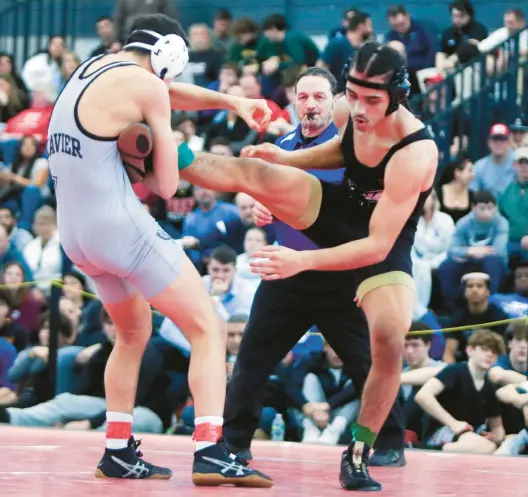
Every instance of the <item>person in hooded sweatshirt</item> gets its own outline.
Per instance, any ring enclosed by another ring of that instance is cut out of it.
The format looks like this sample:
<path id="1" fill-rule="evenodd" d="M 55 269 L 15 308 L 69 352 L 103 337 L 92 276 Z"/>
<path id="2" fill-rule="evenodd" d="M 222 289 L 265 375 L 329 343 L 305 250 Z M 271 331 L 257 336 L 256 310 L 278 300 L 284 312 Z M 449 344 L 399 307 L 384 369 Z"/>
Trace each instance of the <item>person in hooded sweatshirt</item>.
<path id="1" fill-rule="evenodd" d="M 483 190 L 475 193 L 471 212 L 456 223 L 456 227 L 448 253 L 448 258 L 441 266 L 438 273 L 444 298 L 449 308 L 453 307 L 460 296 L 462 289 L 460 285 L 461 275 L 471 271 L 479 271 L 490 275 L 490 293 L 496 293 L 507 270 L 508 256 L 509 222 L 498 212 L 496 199 L 492 192 Z"/>

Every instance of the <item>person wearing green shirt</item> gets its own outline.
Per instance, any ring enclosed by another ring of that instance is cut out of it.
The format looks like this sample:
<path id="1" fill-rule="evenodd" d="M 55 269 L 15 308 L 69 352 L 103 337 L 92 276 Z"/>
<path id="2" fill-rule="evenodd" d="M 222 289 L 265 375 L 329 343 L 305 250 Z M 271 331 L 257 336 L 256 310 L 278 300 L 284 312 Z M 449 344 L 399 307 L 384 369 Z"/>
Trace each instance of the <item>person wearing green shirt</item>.
<path id="1" fill-rule="evenodd" d="M 501 212 L 509 221 L 509 257 L 521 255 L 523 259 L 528 259 L 528 147 L 521 147 L 514 151 L 514 167 L 516 175 L 514 181 L 508 185 L 499 198 L 499 208 Z"/>

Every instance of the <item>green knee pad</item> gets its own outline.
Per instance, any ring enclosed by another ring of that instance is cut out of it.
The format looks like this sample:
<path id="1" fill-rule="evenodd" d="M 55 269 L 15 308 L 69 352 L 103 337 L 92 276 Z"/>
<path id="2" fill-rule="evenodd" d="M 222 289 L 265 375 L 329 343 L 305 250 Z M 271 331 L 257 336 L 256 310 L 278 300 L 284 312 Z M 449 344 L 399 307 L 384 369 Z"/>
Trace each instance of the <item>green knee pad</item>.
<path id="1" fill-rule="evenodd" d="M 178 150 L 178 170 L 182 170 L 191 165 L 195 158 L 194 154 L 185 141 L 179 145 Z"/>

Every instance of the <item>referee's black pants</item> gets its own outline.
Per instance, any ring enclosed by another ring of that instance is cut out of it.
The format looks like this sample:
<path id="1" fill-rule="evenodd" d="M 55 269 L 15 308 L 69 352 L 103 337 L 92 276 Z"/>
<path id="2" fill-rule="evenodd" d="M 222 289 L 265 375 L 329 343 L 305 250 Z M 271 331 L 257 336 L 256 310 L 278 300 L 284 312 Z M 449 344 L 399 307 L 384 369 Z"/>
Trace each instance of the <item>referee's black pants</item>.
<path id="1" fill-rule="evenodd" d="M 343 370 L 352 380 L 357 390 L 361 393 L 371 366 L 370 342 L 368 328 L 364 314 L 355 304 L 356 286 L 349 272 L 305 272 L 288 279 L 269 282 L 262 281 L 256 293 L 247 327 L 242 338 L 239 352 L 227 393 L 223 433 L 228 444 L 239 449 L 246 449 L 250 447 L 253 435 L 258 426 L 268 377 L 277 365 L 312 326 L 316 325 L 327 341 L 344 363 Z M 374 445 L 379 449 L 403 449 L 405 430 L 403 410 L 397 399 Z"/>

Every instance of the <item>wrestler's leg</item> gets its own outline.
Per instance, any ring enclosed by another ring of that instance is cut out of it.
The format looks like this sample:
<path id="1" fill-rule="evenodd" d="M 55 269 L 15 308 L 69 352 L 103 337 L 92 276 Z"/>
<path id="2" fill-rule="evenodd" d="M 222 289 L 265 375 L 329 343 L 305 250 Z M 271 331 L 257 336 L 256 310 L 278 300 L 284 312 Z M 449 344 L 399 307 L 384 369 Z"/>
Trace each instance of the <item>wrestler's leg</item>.
<path id="1" fill-rule="evenodd" d="M 259 159 L 223 157 L 207 153 L 197 153 L 191 165 L 180 171 L 181 178 L 196 185 L 216 191 L 233 192 L 245 192 L 267 207 L 278 218 L 296 229 L 303 229 L 312 225 L 318 217 L 322 196 L 321 183 L 312 175 L 304 171 L 286 166 L 271 164 Z"/>

